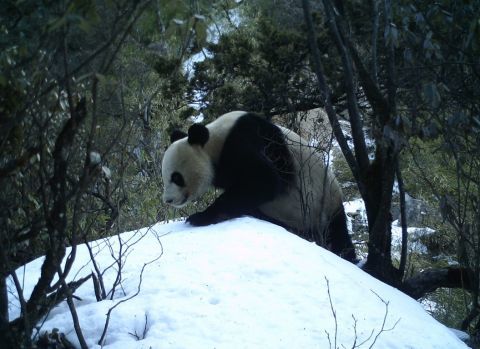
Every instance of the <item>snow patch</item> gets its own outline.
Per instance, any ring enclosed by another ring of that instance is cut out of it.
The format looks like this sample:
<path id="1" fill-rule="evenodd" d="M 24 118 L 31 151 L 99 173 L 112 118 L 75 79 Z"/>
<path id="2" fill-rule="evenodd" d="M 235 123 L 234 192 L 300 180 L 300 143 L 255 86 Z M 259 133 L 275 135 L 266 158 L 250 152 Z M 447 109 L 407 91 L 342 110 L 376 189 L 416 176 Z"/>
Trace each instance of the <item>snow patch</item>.
<path id="1" fill-rule="evenodd" d="M 241 218 L 210 226 L 195 228 L 183 222 L 160 224 L 139 231 L 122 234 L 120 238 L 125 241 L 145 236 L 131 248 L 124 267 L 123 290 L 118 292 L 114 300 L 96 302 L 90 281 L 75 292 L 80 299 L 75 301 L 83 332 L 90 348 L 100 348 L 97 342 L 102 332 L 108 308 L 136 292 L 142 266 L 162 254 L 160 258 L 145 268 L 140 295 L 120 305 L 113 311 L 103 348 L 263 348 L 329 348 L 328 333 L 332 341 L 337 330 L 337 347 L 351 347 L 355 340 L 354 325 L 356 325 L 357 343 L 367 340 L 363 347 L 369 347 L 379 331 L 386 313 L 385 332 L 381 332 L 373 348 L 467 348 L 448 328 L 432 318 L 417 302 L 395 289 L 375 279 L 358 268 L 324 249 L 306 241 L 273 224 L 251 218 Z M 78 345 L 67 305 L 63 303 L 51 311 L 42 329 L 60 328 L 74 344 Z M 20 281 L 24 277 L 27 297 L 38 278 L 42 259 L 40 258 L 17 270 Z M 85 246 L 79 246 L 74 268 L 70 274 L 78 278 L 89 274 L 92 269 Z M 109 249 L 105 247 L 106 239 L 93 244 L 98 253 L 97 261 L 103 269 L 113 261 Z M 116 273 L 110 269 L 104 276 L 107 287 L 112 284 Z M 11 295 L 10 311 L 18 314 L 15 297 Z M 118 248 L 118 236 L 108 239 L 114 250 Z M 145 338 L 139 340 L 133 335 L 143 333 L 146 327 Z M 353 209 L 359 203 L 346 205 L 347 210 Z M 335 310 L 337 327 L 330 306 Z"/>

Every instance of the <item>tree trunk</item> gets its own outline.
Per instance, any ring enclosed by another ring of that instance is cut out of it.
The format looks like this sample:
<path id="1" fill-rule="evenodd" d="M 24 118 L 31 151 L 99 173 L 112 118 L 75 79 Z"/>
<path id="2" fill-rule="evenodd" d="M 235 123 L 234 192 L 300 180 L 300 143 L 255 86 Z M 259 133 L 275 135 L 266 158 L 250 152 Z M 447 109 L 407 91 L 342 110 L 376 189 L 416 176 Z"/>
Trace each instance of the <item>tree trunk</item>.
<path id="1" fill-rule="evenodd" d="M 431 269 L 427 269 L 408 279 L 401 285 L 400 290 L 407 294 L 413 298 L 418 299 L 436 290 L 441 287 L 454 288 L 460 288 L 472 292 L 476 292 L 475 283 L 475 275 L 473 270 L 461 267 L 446 267 L 448 268 Z"/>
<path id="2" fill-rule="evenodd" d="M 0 343 L 6 343 L 5 338 L 7 331 L 9 322 L 8 305 L 8 295 L 7 291 L 6 278 L 2 276 L 0 280 Z"/>
<path id="3" fill-rule="evenodd" d="M 342 64 L 345 81 L 345 86 L 348 103 L 348 110 L 354 146 L 354 151 L 350 148 L 341 128 L 336 111 L 333 107 L 331 99 L 331 92 L 325 77 L 320 51 L 317 44 L 316 30 L 310 10 L 309 0 L 302 1 L 306 24 L 308 29 L 308 39 L 311 51 L 314 70 L 317 77 L 322 100 L 337 141 L 357 183 L 360 192 L 366 207 L 369 229 L 369 253 L 365 270 L 379 279 L 393 285 L 397 285 L 399 278 L 397 270 L 393 267 L 391 259 L 391 208 L 392 194 L 395 172 L 396 157 L 399 150 L 395 145 L 396 139 L 389 139 L 389 131 L 388 124 L 395 109 L 383 96 L 381 91 L 375 83 L 364 66 L 357 51 L 342 27 L 336 9 L 330 1 L 324 0 L 323 3 L 331 36 L 337 48 Z M 364 120 L 358 110 L 356 95 L 356 72 L 373 112 L 376 152 L 374 161 L 370 163 L 366 147 L 362 125 Z M 390 100 L 395 98 L 395 86 L 390 78 L 389 93 Z"/>
<path id="4" fill-rule="evenodd" d="M 369 228 L 368 259 L 363 269 L 375 277 L 389 284 L 394 286 L 400 283 L 398 272 L 393 266 L 391 258 L 391 225 L 392 221 L 391 214 L 392 192 L 395 174 L 394 169 L 394 159 L 393 152 L 389 148 L 377 150 L 376 159 L 371 165 L 367 174 L 365 186 L 368 190 L 363 197 L 366 209 Z"/>
<path id="5" fill-rule="evenodd" d="M 0 339 L 2 342 L 2 348 L 8 349 L 31 348 L 31 343 L 26 341 L 31 336 L 30 332 L 27 333 L 23 325 L 20 321 L 16 321 L 13 323 L 11 323 L 9 327 L 3 331 L 0 335 Z"/>

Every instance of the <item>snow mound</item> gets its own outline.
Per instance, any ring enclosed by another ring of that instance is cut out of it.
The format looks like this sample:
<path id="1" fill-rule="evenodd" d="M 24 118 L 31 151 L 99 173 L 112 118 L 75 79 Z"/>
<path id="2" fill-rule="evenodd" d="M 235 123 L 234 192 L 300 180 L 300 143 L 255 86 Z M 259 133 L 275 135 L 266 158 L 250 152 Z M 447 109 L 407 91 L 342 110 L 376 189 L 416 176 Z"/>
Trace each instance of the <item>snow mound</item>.
<path id="1" fill-rule="evenodd" d="M 272 224 L 251 218 L 242 218 L 207 227 L 195 228 L 183 222 L 156 225 L 150 228 L 121 235 L 123 241 L 145 235 L 129 252 L 124 268 L 123 281 L 114 300 L 96 302 L 90 281 L 75 293 L 81 300 L 75 300 L 82 330 L 90 348 L 101 348 L 96 344 L 102 333 L 108 308 L 137 292 L 140 271 L 145 263 L 160 258 L 145 267 L 140 294 L 113 309 L 103 348 L 195 348 L 262 348 L 351 348 L 354 342 L 362 348 L 369 348 L 375 340 L 374 348 L 467 348 L 449 329 L 435 320 L 414 300 L 395 289 L 380 282 L 339 257 Z M 42 330 L 57 328 L 78 346 L 67 305 L 63 303 L 50 312 Z M 75 264 L 78 268 L 69 273 L 77 278 L 89 274 L 92 269 L 85 246 L 79 246 Z M 18 271 L 20 280 L 25 269 L 26 288 L 31 290 L 38 277 L 41 260 L 36 260 Z M 98 251 L 97 260 L 101 268 L 105 268 L 112 263 L 111 250 L 105 247 L 105 240 L 93 244 Z M 112 284 L 115 274 L 111 268 L 104 276 L 107 288 Z M 109 241 L 118 249 L 118 237 L 112 237 Z M 17 311 L 12 298 L 11 311 Z"/>

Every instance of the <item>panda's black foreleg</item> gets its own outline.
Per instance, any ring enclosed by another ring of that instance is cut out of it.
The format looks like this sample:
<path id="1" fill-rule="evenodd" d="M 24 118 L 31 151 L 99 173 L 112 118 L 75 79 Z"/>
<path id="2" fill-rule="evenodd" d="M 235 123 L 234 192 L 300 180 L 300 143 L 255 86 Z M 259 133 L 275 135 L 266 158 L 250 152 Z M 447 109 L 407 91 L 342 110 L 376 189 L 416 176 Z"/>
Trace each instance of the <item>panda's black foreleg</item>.
<path id="1" fill-rule="evenodd" d="M 259 212 L 259 206 L 274 199 L 278 194 L 284 190 L 285 183 L 281 178 L 278 171 L 270 160 L 264 156 L 262 152 L 247 143 L 245 145 L 243 139 L 241 139 L 242 144 L 235 147 L 231 147 L 230 152 L 225 154 L 216 174 L 216 179 L 219 186 L 225 189 L 224 193 L 219 196 L 212 205 L 202 212 L 196 213 L 190 216 L 186 221 L 193 225 L 200 226 L 212 224 L 247 215 L 257 216 Z"/>
<path id="2" fill-rule="evenodd" d="M 259 206 L 275 198 L 281 190 L 280 180 L 278 174 L 267 164 L 261 162 L 256 167 L 256 172 L 251 174 L 245 173 L 239 178 L 216 199 L 215 202 L 202 212 L 195 213 L 188 218 L 187 222 L 193 225 L 200 226 L 208 225 L 243 216 L 248 215 L 257 217 L 260 213 Z"/>
<path id="3" fill-rule="evenodd" d="M 188 217 L 187 222 L 195 226 L 203 226 L 217 223 L 231 219 L 247 215 L 257 217 L 260 213 L 258 206 L 272 198 L 271 195 L 258 195 L 258 193 L 250 193 L 249 189 L 247 191 L 236 188 L 236 190 L 226 191 L 215 200 L 215 202 L 202 212 L 198 212 Z"/>
<path id="4" fill-rule="evenodd" d="M 224 209 L 225 204 L 223 202 L 225 201 L 224 197 L 225 193 L 217 198 L 214 203 L 207 207 L 204 211 L 195 213 L 188 217 L 187 222 L 195 226 L 203 226 L 217 223 L 233 218 L 233 215 L 227 210 Z"/>
<path id="5" fill-rule="evenodd" d="M 187 222 L 195 226 L 203 226 L 217 223 L 231 219 L 247 215 L 254 215 L 256 211 L 253 208 L 252 210 L 246 209 L 235 209 L 231 206 L 229 207 L 222 203 L 216 202 L 210 206 L 205 210 L 201 212 L 194 213 L 188 217 Z"/>
<path id="6" fill-rule="evenodd" d="M 194 226 L 204 226 L 220 222 L 218 215 L 213 215 L 206 210 L 204 211 L 195 213 L 189 216 L 186 221 L 190 224 Z"/>

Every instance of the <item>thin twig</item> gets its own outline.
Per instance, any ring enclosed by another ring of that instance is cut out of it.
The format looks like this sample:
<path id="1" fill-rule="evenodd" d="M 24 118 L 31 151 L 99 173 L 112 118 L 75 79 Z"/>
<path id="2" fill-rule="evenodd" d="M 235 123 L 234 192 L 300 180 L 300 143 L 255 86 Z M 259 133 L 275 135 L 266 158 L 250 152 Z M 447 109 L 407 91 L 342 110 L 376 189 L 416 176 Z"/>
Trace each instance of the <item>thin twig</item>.
<path id="1" fill-rule="evenodd" d="M 338 323 L 335 309 L 334 309 L 330 291 L 329 282 L 328 278 L 325 275 L 325 278 L 327 286 L 327 290 L 330 306 L 331 312 L 334 318 L 335 327 L 334 340 L 334 349 L 337 349 L 337 341 L 338 327 Z M 330 338 L 329 341 L 330 343 Z"/>
<path id="2" fill-rule="evenodd" d="M 394 329 L 401 319 L 400 317 L 396 322 L 395 322 L 393 326 L 387 329 L 385 329 L 386 320 L 388 316 L 389 308 L 389 302 L 386 301 L 382 298 L 375 292 L 372 289 L 371 292 L 375 294 L 385 306 L 385 311 L 381 327 L 379 331 L 375 337 L 372 343 L 369 347 L 369 349 L 373 348 L 377 340 L 382 333 L 386 332 L 391 331 Z"/>
<path id="3" fill-rule="evenodd" d="M 72 292 L 70 288 L 65 279 L 65 275 L 62 271 L 60 264 L 57 268 L 57 272 L 61 283 L 65 289 L 67 303 L 71 314 L 75 331 L 81 347 L 83 349 L 88 349 L 88 346 L 83 335 L 80 324 L 78 316 L 72 296 L 73 296 Z"/>
<path id="4" fill-rule="evenodd" d="M 106 315 L 106 320 L 104 328 L 101 336 L 98 342 L 99 345 L 103 346 L 107 332 L 111 315 L 114 309 L 121 304 L 130 300 L 137 296 L 140 292 L 143 279 L 143 274 L 146 267 L 161 258 L 163 254 L 163 246 L 157 235 L 154 233 L 156 239 L 160 246 L 160 254 L 153 259 L 143 264 L 140 272 L 139 279 L 136 292 L 130 296 L 119 301 L 113 306 L 109 309 Z"/>

